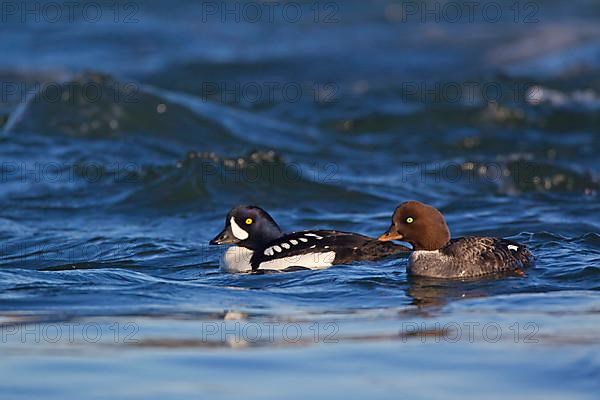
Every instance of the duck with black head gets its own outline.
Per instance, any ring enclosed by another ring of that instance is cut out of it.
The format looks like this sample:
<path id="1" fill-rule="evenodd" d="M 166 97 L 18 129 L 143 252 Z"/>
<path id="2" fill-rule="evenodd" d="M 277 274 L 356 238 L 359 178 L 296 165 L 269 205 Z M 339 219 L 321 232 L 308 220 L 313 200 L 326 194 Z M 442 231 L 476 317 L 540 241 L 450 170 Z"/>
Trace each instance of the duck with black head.
<path id="1" fill-rule="evenodd" d="M 227 215 L 223 231 L 210 241 L 210 245 L 234 245 L 227 250 L 220 261 L 221 271 L 234 273 L 263 271 L 267 270 L 288 271 L 300 269 L 323 269 L 338 264 L 345 264 L 357 261 L 372 261 L 401 253 L 407 254 L 409 250 L 407 247 L 379 240 L 358 234 L 333 230 L 309 230 L 284 234 L 271 216 L 258 206 L 236 206 Z"/>
<path id="2" fill-rule="evenodd" d="M 417 201 L 409 201 L 401 204 L 396 208 L 392 218 L 392 223 L 387 232 L 380 236 L 379 240 L 385 241 L 400 240 L 411 244 L 413 251 L 409 257 L 408 272 L 414 275 L 438 278 L 451 278 L 455 279 L 476 277 L 503 272 L 512 272 L 522 275 L 522 268 L 533 264 L 533 256 L 525 245 L 501 238 L 485 237 L 466 237 L 451 239 L 450 232 L 443 215 L 435 208 Z"/>

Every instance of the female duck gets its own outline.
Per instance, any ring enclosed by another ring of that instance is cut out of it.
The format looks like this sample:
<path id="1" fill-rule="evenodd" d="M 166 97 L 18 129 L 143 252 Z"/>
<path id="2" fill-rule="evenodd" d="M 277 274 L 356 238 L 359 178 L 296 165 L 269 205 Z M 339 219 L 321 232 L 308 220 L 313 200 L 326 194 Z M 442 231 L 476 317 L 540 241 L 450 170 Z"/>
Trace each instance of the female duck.
<path id="1" fill-rule="evenodd" d="M 437 209 L 416 201 L 411 201 L 400 204 L 396 209 L 392 218 L 392 224 L 386 233 L 378 238 L 382 241 L 401 240 L 411 244 L 413 248 L 408 264 L 408 272 L 416 275 L 437 278 L 463 278 L 476 277 L 494 273 L 511 272 L 522 274 L 521 268 L 528 266 L 533 262 L 533 256 L 524 245 L 504 239 L 487 237 L 465 237 L 451 240 L 448 227 L 443 216 Z"/>
<path id="2" fill-rule="evenodd" d="M 239 206 L 232 209 L 226 217 L 224 230 L 209 242 L 213 245 L 235 244 L 228 249 L 220 261 L 221 270 L 228 272 L 250 272 L 260 270 L 267 270 L 322 269 L 338 264 L 344 264 L 356 261 L 372 261 L 403 252 L 408 252 L 409 248 L 396 244 L 383 242 L 359 234 L 329 230 L 317 230 L 296 232 L 284 234 L 274 220 L 267 212 L 256 206 Z"/>

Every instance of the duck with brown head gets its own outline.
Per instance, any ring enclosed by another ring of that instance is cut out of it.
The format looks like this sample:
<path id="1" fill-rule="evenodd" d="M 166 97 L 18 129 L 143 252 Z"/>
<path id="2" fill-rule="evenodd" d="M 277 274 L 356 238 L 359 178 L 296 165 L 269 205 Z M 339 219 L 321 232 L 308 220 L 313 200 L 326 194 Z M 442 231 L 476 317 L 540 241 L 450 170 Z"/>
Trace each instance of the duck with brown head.
<path id="1" fill-rule="evenodd" d="M 410 274 L 438 278 L 449 278 L 454 279 L 469 278 L 505 272 L 511 272 L 522 273 L 521 269 L 533 263 L 533 257 L 526 246 L 509 240 L 489 237 L 467 237 L 451 239 L 450 232 L 442 214 L 435 208 L 417 201 L 409 201 L 399 205 L 394 212 L 391 225 L 387 232 L 380 236 L 379 240 L 386 241 L 399 240 L 412 244 L 413 252 L 409 258 L 408 269 Z"/>

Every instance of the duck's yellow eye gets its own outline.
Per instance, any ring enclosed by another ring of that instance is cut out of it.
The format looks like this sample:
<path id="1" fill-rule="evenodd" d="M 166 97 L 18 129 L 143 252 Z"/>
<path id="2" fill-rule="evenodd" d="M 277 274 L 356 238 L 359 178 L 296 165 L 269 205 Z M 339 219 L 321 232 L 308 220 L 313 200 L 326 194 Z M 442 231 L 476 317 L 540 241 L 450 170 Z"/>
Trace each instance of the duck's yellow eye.
<path id="1" fill-rule="evenodd" d="M 414 219 L 412 217 L 408 217 L 407 219 L 406 217 L 406 223 L 410 224 L 414 222 Z"/>
<path id="2" fill-rule="evenodd" d="M 246 225 L 251 225 L 253 223 L 253 219 L 251 218 L 247 218 L 245 221 Z"/>

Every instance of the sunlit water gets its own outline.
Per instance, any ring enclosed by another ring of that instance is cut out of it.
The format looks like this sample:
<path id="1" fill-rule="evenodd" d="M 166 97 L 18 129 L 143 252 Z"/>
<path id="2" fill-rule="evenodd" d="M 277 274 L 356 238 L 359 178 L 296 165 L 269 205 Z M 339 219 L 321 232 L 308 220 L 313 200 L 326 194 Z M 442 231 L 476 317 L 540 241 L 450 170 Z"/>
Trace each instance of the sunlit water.
<path id="1" fill-rule="evenodd" d="M 203 10 L 198 2 L 180 2 L 177 6 L 137 3 L 132 24 L 105 19 L 93 24 L 83 18 L 55 23 L 7 18 L 2 23 L 3 40 L 0 157 L 0 348 L 0 390 L 8 398 L 63 398 L 74 392 L 87 397 L 140 398 L 173 398 L 179 395 L 261 398 L 318 396 L 442 398 L 472 396 L 491 398 L 598 398 L 600 367 L 600 270 L 599 133 L 600 8 L 593 2 L 546 2 L 510 15 L 511 2 L 496 2 L 506 14 L 496 24 L 480 17 L 460 24 L 401 17 L 399 2 L 315 3 L 302 1 L 303 19 L 294 23 L 278 14 L 257 23 L 231 21 Z M 405 259 L 335 267 L 324 271 L 258 275 L 222 275 L 217 268 L 223 248 L 206 245 L 221 228 L 228 208 L 241 202 L 264 206 L 285 230 L 335 228 L 377 236 L 387 228 L 394 206 L 408 198 L 429 202 L 444 211 L 454 237 L 469 234 L 511 237 L 531 247 L 537 264 L 522 277 L 509 276 L 462 282 L 408 278 Z"/>

